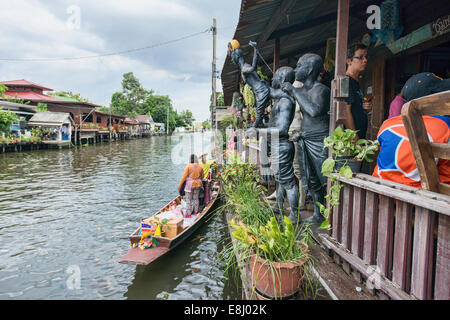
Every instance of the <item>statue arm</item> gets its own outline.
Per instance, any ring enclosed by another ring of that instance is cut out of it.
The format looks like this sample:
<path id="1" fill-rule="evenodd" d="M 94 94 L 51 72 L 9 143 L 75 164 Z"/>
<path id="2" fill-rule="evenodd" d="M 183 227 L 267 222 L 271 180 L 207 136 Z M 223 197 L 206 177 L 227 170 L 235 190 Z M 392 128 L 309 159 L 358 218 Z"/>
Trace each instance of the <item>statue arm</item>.
<path id="1" fill-rule="evenodd" d="M 303 89 L 293 91 L 293 94 L 297 102 L 299 103 L 301 112 L 307 114 L 311 117 L 314 118 L 322 115 L 329 110 L 330 96 L 330 90 L 325 87 L 320 87 L 313 90 L 311 96 L 312 97 L 308 96 L 307 91 Z"/>
<path id="2" fill-rule="evenodd" d="M 257 67 L 258 57 L 258 50 L 255 45 L 254 50 L 254 54 L 252 63 L 251 67 L 247 70 L 248 73 L 256 71 Z"/>
<path id="3" fill-rule="evenodd" d="M 275 89 L 272 87 L 270 87 L 270 97 L 278 100 L 282 98 L 286 98 L 290 100 L 292 103 L 296 103 L 295 102 L 291 96 L 287 93 L 285 92 L 281 89 Z"/>
<path id="4" fill-rule="evenodd" d="M 287 99 L 282 99 L 278 102 L 279 110 L 280 110 L 278 116 L 277 127 L 279 130 L 279 134 L 284 136 L 288 136 L 290 126 L 294 117 L 295 107 L 295 103 L 294 103 L 290 100 L 286 98 Z"/>

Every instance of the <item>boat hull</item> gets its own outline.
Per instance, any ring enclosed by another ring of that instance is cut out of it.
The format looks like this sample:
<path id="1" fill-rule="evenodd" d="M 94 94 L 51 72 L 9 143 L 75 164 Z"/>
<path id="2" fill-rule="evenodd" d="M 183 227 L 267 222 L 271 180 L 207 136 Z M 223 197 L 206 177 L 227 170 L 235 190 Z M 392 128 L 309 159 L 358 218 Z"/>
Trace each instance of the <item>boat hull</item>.
<path id="1" fill-rule="evenodd" d="M 117 262 L 124 264 L 147 265 L 153 262 L 182 243 L 194 233 L 205 221 L 209 217 L 213 210 L 217 205 L 218 201 L 218 195 L 215 196 L 201 212 L 193 224 L 174 238 L 158 237 L 154 237 L 158 242 L 158 247 L 141 250 L 141 249 L 137 247 L 129 249 L 129 251 Z M 140 242 L 139 228 L 129 237 L 131 244 L 133 244 Z M 172 201 L 176 201 L 177 203 L 182 199 L 178 197 L 173 200 L 165 207 L 158 212 L 160 212 L 166 209 Z"/>

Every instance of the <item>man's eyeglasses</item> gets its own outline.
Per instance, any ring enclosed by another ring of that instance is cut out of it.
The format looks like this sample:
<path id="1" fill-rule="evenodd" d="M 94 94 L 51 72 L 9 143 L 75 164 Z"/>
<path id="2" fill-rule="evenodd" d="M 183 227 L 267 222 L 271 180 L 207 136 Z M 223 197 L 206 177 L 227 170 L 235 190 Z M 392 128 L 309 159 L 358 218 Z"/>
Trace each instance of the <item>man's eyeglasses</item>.
<path id="1" fill-rule="evenodd" d="M 368 60 L 368 56 L 367 55 L 365 56 L 355 56 L 351 57 L 351 59 L 355 58 L 361 60 L 363 60 L 365 58 L 367 60 Z"/>

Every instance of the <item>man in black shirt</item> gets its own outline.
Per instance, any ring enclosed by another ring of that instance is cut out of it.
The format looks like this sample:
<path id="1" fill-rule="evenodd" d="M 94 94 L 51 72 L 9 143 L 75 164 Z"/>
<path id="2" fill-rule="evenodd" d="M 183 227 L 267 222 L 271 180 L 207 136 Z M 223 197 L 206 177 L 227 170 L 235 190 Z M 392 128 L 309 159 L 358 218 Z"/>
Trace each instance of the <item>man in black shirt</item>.
<path id="1" fill-rule="evenodd" d="M 347 117 L 344 123 L 346 129 L 358 130 L 355 141 L 359 139 L 365 139 L 368 126 L 368 120 L 367 111 L 371 110 L 372 106 L 372 103 L 368 101 L 364 102 L 363 94 L 359 84 L 359 79 L 360 73 L 366 69 L 368 58 L 367 59 L 368 50 L 366 46 L 360 43 L 357 43 L 349 48 L 347 60 L 347 70 L 346 75 L 349 76 L 349 96 L 346 100 L 347 104 L 346 113 Z"/>

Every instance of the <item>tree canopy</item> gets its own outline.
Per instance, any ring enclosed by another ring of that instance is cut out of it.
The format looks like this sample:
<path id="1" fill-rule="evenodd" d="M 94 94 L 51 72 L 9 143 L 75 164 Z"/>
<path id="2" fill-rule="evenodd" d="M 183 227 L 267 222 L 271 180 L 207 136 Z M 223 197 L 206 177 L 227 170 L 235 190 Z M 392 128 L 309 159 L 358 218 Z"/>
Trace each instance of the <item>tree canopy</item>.
<path id="1" fill-rule="evenodd" d="M 169 130 L 172 131 L 177 127 L 184 127 L 191 126 L 194 120 L 191 110 L 184 110 L 179 114 L 173 107 L 172 102 L 169 96 L 156 94 L 153 90 L 146 90 L 132 72 L 123 74 L 122 84 L 122 91 L 116 92 L 111 96 L 111 112 L 115 114 L 126 116 L 130 118 L 135 118 L 139 115 L 151 115 L 154 121 L 166 124 L 168 116 Z"/>

